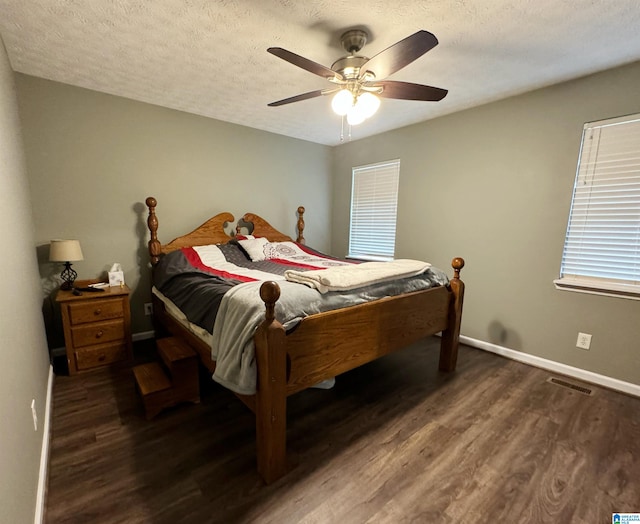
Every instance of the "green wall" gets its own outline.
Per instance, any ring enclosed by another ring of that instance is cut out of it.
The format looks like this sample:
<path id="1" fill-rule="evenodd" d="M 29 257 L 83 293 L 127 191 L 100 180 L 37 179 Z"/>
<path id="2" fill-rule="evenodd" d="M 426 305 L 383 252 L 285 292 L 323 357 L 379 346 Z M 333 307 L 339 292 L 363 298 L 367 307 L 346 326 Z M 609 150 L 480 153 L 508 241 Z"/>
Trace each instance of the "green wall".
<path id="1" fill-rule="evenodd" d="M 400 157 L 401 161 L 396 256 L 425 259 L 440 267 L 450 269 L 450 258 L 462 255 L 468 265 L 461 274 L 467 286 L 462 335 L 640 385 L 640 301 L 555 290 L 552 282 L 559 270 L 583 124 L 588 121 L 640 112 L 640 62 L 616 69 L 336 147 L 333 154 L 333 198 L 332 251 L 338 255 L 347 253 L 351 167 Z M 590 351 L 575 348 L 578 331 L 594 335 Z"/>
<path id="2" fill-rule="evenodd" d="M 35 223 L 43 286 L 47 294 L 55 292 L 61 268 L 48 262 L 48 242 L 55 238 L 76 238 L 80 240 L 85 260 L 74 264 L 80 278 L 101 277 L 115 261 L 122 264 L 127 284 L 132 288 L 132 320 L 134 333 L 152 329 L 148 317 L 144 317 L 143 304 L 150 301 L 150 273 L 148 265 L 145 197 L 152 195 L 158 199 L 159 239 L 166 242 L 193 229 L 215 214 L 229 210 L 238 220 L 245 212 L 254 212 L 285 233 L 295 236 L 296 210 L 300 204 L 306 207 L 307 226 L 304 237 L 321 249 L 329 250 L 330 190 L 330 148 L 307 142 L 37 78 L 18 74 L 17 81 Z M 62 346 L 59 317 L 52 306 L 49 320 L 50 346 Z"/>

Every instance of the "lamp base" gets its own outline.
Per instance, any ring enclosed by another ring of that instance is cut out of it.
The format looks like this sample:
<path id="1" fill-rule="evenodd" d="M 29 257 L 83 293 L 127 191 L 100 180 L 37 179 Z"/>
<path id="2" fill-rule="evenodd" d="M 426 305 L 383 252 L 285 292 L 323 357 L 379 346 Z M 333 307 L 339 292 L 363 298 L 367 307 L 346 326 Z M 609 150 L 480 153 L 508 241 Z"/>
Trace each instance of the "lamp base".
<path id="1" fill-rule="evenodd" d="M 71 268 L 72 264 L 69 261 L 65 262 L 65 267 L 61 274 L 61 278 L 63 282 L 62 281 L 61 288 L 63 290 L 72 290 L 74 281 L 77 277 L 77 272 Z"/>

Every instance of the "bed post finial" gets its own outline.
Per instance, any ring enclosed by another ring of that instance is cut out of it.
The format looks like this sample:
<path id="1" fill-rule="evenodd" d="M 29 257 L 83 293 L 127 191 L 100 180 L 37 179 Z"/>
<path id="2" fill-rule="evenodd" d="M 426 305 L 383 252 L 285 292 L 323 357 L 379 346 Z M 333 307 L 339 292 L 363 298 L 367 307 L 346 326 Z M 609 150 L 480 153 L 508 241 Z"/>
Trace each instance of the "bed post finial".
<path id="1" fill-rule="evenodd" d="M 464 267 L 465 263 L 464 259 L 459 257 L 457 257 L 452 260 L 452 267 L 454 270 L 454 278 L 459 279 L 460 277 L 460 270 Z"/>
<path id="2" fill-rule="evenodd" d="M 305 209 L 303 206 L 299 206 L 297 210 L 298 216 L 297 227 L 298 231 L 297 242 L 304 245 L 305 243 L 304 232 L 305 224 L 303 214 L 304 216 Z"/>
<path id="3" fill-rule="evenodd" d="M 272 323 L 275 319 L 275 305 L 280 296 L 280 289 L 277 283 L 272 281 L 265 281 L 260 288 L 260 296 L 266 306 L 265 321 L 267 325 Z"/>
<path id="4" fill-rule="evenodd" d="M 161 243 L 159 242 L 157 237 L 158 221 L 155 211 L 157 204 L 157 200 L 153 197 L 149 196 L 145 202 L 149 211 L 147 222 L 148 228 L 150 232 L 150 239 L 148 243 L 148 247 L 151 263 L 154 267 L 158 263 L 161 250 Z"/>

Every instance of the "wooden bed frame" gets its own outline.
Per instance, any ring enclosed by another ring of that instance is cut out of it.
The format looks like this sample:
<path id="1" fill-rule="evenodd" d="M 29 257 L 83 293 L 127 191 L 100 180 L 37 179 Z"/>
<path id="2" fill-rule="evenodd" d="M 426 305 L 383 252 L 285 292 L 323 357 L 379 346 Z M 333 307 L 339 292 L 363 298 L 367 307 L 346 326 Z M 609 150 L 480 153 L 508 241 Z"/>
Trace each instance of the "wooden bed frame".
<path id="1" fill-rule="evenodd" d="M 452 265 L 455 274 L 448 285 L 386 298 L 368 303 L 312 315 L 302 320 L 294 331 L 287 335 L 275 316 L 275 305 L 281 293 L 276 282 L 264 282 L 260 289 L 260 295 L 265 304 L 265 318 L 254 336 L 257 367 L 257 394 L 248 396 L 236 394 L 256 415 L 258 473 L 268 485 L 286 474 L 286 409 L 288 396 L 407 346 L 427 336 L 442 332 L 439 367 L 443 371 L 454 371 L 456 364 L 465 284 L 458 278 L 465 261 L 461 258 L 453 258 Z M 149 196 L 145 201 L 149 210 L 148 225 L 150 236 L 148 246 L 152 266 L 156 265 L 162 255 L 184 247 L 228 242 L 232 238 L 223 228 L 235 220 L 230 213 L 218 214 L 191 232 L 163 245 L 157 239 L 158 221 L 155 211 L 158 201 Z M 212 374 L 216 364 L 211 358 L 211 347 L 193 334 L 167 313 L 163 302 L 153 295 L 155 334 L 167 333 L 182 339 L 198 352 L 203 363 Z M 248 212 L 241 220 L 254 225 L 252 234 L 274 241 L 291 241 L 290 237 L 276 230 L 266 220 Z M 304 207 L 298 207 L 298 242 L 304 243 Z M 240 233 L 241 221 L 235 231 Z"/>

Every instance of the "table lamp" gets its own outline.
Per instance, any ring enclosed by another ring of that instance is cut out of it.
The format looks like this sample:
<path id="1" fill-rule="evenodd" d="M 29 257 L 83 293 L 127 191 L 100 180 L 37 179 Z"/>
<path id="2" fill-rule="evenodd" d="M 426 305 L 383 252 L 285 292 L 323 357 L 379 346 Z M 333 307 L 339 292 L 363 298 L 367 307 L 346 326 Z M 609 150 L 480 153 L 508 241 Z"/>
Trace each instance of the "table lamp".
<path id="1" fill-rule="evenodd" d="M 71 290 L 74 282 L 77 276 L 77 272 L 71 268 L 71 262 L 84 260 L 80 245 L 79 240 L 52 240 L 50 243 L 50 253 L 49 260 L 53 262 L 65 262 L 65 267 L 61 274 L 62 284 L 60 289 L 67 290 Z"/>

